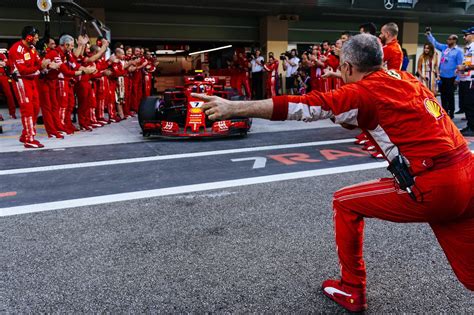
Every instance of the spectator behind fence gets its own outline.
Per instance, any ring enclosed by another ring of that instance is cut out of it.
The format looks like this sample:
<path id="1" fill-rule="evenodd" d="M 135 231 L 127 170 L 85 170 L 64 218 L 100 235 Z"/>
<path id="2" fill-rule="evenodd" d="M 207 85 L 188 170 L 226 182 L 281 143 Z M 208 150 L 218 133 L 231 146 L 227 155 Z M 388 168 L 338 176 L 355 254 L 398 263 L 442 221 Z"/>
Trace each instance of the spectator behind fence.
<path id="1" fill-rule="evenodd" d="M 441 84 L 440 89 L 442 106 L 451 118 L 454 118 L 455 102 L 454 95 L 456 80 L 456 68 L 463 63 L 463 53 L 461 49 L 457 47 L 458 36 L 454 34 L 450 35 L 447 39 L 447 44 L 442 44 L 438 42 L 429 29 L 426 33 L 428 41 L 437 49 L 441 51 L 441 58 L 439 68 Z"/>
<path id="2" fill-rule="evenodd" d="M 434 50 L 434 46 L 430 43 L 426 43 L 423 48 L 423 52 L 418 59 L 416 75 L 421 82 L 436 95 L 437 91 L 437 86 L 436 82 L 439 74 L 438 57 L 438 53 Z"/>
<path id="3" fill-rule="evenodd" d="M 297 93 L 297 88 L 295 82 L 295 76 L 297 72 L 299 64 L 300 59 L 297 57 L 297 53 L 296 49 L 292 49 L 291 52 L 291 58 L 285 57 L 285 59 L 283 63 L 283 68 L 286 72 L 286 94 L 292 94 L 292 95 Z"/>

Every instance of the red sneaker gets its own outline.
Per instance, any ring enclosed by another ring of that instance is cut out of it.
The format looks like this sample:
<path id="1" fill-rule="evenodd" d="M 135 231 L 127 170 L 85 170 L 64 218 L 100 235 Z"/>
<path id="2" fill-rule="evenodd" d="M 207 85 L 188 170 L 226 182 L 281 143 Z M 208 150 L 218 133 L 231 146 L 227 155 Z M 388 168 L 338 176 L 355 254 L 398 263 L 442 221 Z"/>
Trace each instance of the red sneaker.
<path id="1" fill-rule="evenodd" d="M 19 142 L 24 143 L 26 142 L 25 136 L 23 135 L 21 135 L 19 139 Z"/>
<path id="2" fill-rule="evenodd" d="M 371 151 L 376 150 L 376 148 L 374 144 L 370 141 L 368 141 L 368 143 L 367 141 L 362 149 L 366 151 Z"/>
<path id="3" fill-rule="evenodd" d="M 25 142 L 24 145 L 25 148 L 42 148 L 45 146 L 39 142 L 40 141 L 34 140 L 31 142 Z"/>
<path id="4" fill-rule="evenodd" d="M 382 159 L 384 158 L 383 154 L 377 151 L 372 153 L 371 152 L 371 156 L 374 158 L 378 159 Z"/>
<path id="5" fill-rule="evenodd" d="M 359 140 L 366 139 L 367 137 L 365 133 L 363 132 L 360 133 L 360 134 L 355 137 L 358 141 Z"/>
<path id="6" fill-rule="evenodd" d="M 365 289 L 357 288 L 346 285 L 343 284 L 341 280 L 327 280 L 323 282 L 322 287 L 323 293 L 329 298 L 347 310 L 351 312 L 361 312 L 367 310 L 367 305 Z"/>

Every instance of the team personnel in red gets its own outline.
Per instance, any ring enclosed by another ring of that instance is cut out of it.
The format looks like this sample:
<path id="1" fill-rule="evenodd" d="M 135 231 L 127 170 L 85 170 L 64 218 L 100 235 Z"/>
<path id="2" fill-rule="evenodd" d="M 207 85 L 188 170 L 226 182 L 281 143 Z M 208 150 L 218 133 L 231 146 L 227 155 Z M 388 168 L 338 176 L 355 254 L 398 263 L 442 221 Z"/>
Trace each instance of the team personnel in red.
<path id="1" fill-rule="evenodd" d="M 16 105 L 14 97 L 11 88 L 12 88 L 10 83 L 11 79 L 9 78 L 9 74 L 5 70 L 10 68 L 7 57 L 2 53 L 0 53 L 0 89 L 5 96 L 7 102 L 10 118 L 16 119 Z"/>
<path id="2" fill-rule="evenodd" d="M 379 37 L 383 46 L 383 51 L 384 55 L 383 59 L 385 67 L 390 70 L 401 70 L 402 65 L 403 61 L 403 53 L 397 39 L 399 30 L 397 24 L 392 22 L 386 24 L 382 26 L 381 31 Z"/>
<path id="3" fill-rule="evenodd" d="M 153 56 L 149 50 L 145 50 L 145 58 L 148 62 L 147 66 L 144 69 L 144 97 L 148 97 L 151 95 L 153 80 L 153 74 L 156 70 L 159 63 L 158 61 L 154 60 Z"/>
<path id="4" fill-rule="evenodd" d="M 132 100 L 131 109 L 134 113 L 137 113 L 139 105 L 144 94 L 143 87 L 143 74 L 142 69 L 147 66 L 148 62 L 142 55 L 140 47 L 135 47 L 134 50 L 135 67 L 136 65 L 135 71 L 131 72 L 132 74 L 132 85 L 131 96 Z"/>
<path id="5" fill-rule="evenodd" d="M 124 50 L 121 48 L 116 48 L 115 53 L 109 60 L 112 74 L 111 72 L 110 78 L 114 93 L 114 102 L 117 106 L 117 110 L 118 114 L 121 119 L 126 119 L 126 116 L 124 112 L 124 105 L 126 97 L 126 89 L 125 78 L 128 74 L 128 71 L 126 70 L 127 62 L 124 60 L 125 56 Z"/>
<path id="6" fill-rule="evenodd" d="M 236 82 L 239 95 L 243 95 L 242 92 L 242 88 L 243 86 L 245 92 L 245 96 L 250 99 L 252 94 L 250 86 L 249 73 L 250 63 L 245 57 L 243 52 L 239 50 L 237 57 L 237 63 L 233 66 L 235 66 L 237 71 L 237 75 Z"/>
<path id="7" fill-rule="evenodd" d="M 76 86 L 76 92 L 78 99 L 79 106 L 78 107 L 78 119 L 81 130 L 86 131 L 92 131 L 94 127 L 102 126 L 92 119 L 95 117 L 95 113 L 96 100 L 92 86 L 92 81 L 94 78 L 94 74 L 97 73 L 97 69 L 93 74 L 84 74 L 80 76 L 79 82 Z M 96 68 L 95 63 L 105 52 L 108 46 L 108 41 L 103 39 L 103 45 L 96 54 L 91 54 L 90 46 L 87 44 L 83 55 L 78 58 L 78 63 L 84 67 Z M 92 115 L 93 111 L 94 115 Z"/>
<path id="8" fill-rule="evenodd" d="M 50 104 L 45 107 L 52 111 L 46 116 L 43 110 L 43 115 L 45 122 L 45 126 L 53 124 L 57 131 L 62 130 L 71 135 L 75 130 L 70 118 L 70 112 L 68 110 L 69 100 L 71 91 L 69 81 L 74 78 L 84 74 L 92 73 L 95 68 L 85 68 L 75 64 L 71 65 L 67 60 L 72 58 L 71 54 L 74 47 L 74 38 L 69 35 L 64 35 L 60 38 L 58 47 L 49 50 L 44 58 L 53 61 L 48 67 L 48 71 L 45 77 L 46 87 L 43 92 L 45 104 Z M 80 46 L 84 44 L 81 37 L 78 42 Z M 61 138 L 57 135 L 55 135 L 47 129 L 48 134 Z M 68 113 L 69 112 L 69 119 L 66 119 Z M 52 119 L 49 123 L 46 122 Z"/>
<path id="9" fill-rule="evenodd" d="M 125 99 L 123 109 L 124 115 L 126 118 L 134 116 L 131 109 L 131 105 L 133 101 L 132 94 L 133 85 L 132 82 L 132 75 L 136 68 L 135 67 L 133 57 L 133 51 L 131 47 L 127 46 L 125 49 L 125 55 L 124 60 L 128 66 L 123 67 L 129 72 L 124 76 L 125 88 Z"/>
<path id="10" fill-rule="evenodd" d="M 36 121 L 40 108 L 37 82 L 40 71 L 50 63 L 46 60 L 42 63 L 40 58 L 34 46 L 39 40 L 38 32 L 33 26 L 26 26 L 22 32 L 22 39 L 14 44 L 9 51 L 9 64 L 11 65 L 13 74 L 16 78 L 13 82 L 14 91 L 19 104 L 23 129 L 20 141 L 24 143 L 25 148 L 40 148 L 45 147 L 39 141 L 34 139 L 36 132 Z"/>
<path id="11" fill-rule="evenodd" d="M 266 93 L 267 97 L 272 97 L 277 95 L 277 89 L 278 71 L 279 63 L 275 58 L 273 55 L 270 55 L 266 64 L 264 64 L 264 69 L 267 73 L 266 80 Z"/>
<path id="12" fill-rule="evenodd" d="M 50 55 L 51 49 L 49 46 L 46 50 L 46 54 L 41 60 L 46 60 L 50 63 L 46 69 L 42 71 L 43 76 L 37 82 L 39 92 L 40 106 L 43 118 L 43 121 L 45 129 L 49 138 L 54 137 L 62 140 L 64 137 L 61 132 L 65 132 L 65 128 L 61 123 L 59 116 L 59 108 L 56 99 L 56 93 L 54 81 L 57 78 L 48 78 L 49 71 L 57 71 L 60 65 L 61 64 Z"/>
<path id="13" fill-rule="evenodd" d="M 350 311 L 362 311 L 367 308 L 366 293 L 366 271 L 363 255 L 364 218 L 377 218 L 399 223 L 426 222 L 430 224 L 457 277 L 466 288 L 474 291 L 474 160 L 465 140 L 432 93 L 413 76 L 404 72 L 383 69 L 382 50 L 375 36 L 362 34 L 353 37 L 343 45 L 341 59 L 341 75 L 346 84 L 339 89 L 328 93 L 313 92 L 302 96 L 278 96 L 268 100 L 245 102 L 234 102 L 213 96 L 192 95 L 208 102 L 202 106 L 210 120 L 225 119 L 233 116 L 265 118 L 275 120 L 293 120 L 312 121 L 329 118 L 347 128 L 359 127 L 375 142 L 389 162 L 391 171 L 399 179 L 385 178 L 344 188 L 335 193 L 333 203 L 336 245 L 340 263 L 341 279 L 324 281 L 322 286 L 323 294 Z"/>
<path id="14" fill-rule="evenodd" d="M 342 47 L 342 42 L 340 39 L 335 42 L 334 49 L 329 53 L 327 57 L 326 64 L 330 69 L 331 70 L 327 72 L 337 72 L 340 64 L 339 57 L 340 50 Z M 325 78 L 329 81 L 329 85 L 331 89 L 336 89 L 340 88 L 343 84 L 342 78 L 338 77 L 330 77 L 322 76 Z"/>

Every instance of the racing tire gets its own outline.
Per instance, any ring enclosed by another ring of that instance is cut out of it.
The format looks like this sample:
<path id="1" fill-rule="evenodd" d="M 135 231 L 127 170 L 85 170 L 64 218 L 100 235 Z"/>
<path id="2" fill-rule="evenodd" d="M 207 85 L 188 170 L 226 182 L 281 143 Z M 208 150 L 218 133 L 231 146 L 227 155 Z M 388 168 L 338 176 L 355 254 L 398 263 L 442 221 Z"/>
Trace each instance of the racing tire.
<path id="1" fill-rule="evenodd" d="M 138 119 L 140 126 L 143 130 L 145 120 L 146 121 L 153 121 L 157 119 L 156 108 L 159 98 L 155 96 L 144 98 L 140 104 L 138 114 Z"/>

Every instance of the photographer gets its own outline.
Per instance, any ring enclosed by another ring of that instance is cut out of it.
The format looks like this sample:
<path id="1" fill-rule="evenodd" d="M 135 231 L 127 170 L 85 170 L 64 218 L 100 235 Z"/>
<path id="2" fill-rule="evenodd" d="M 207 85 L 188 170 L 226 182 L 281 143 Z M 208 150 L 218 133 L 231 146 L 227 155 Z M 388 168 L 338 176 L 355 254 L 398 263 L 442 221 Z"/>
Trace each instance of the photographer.
<path id="1" fill-rule="evenodd" d="M 263 73 L 264 59 L 261 55 L 260 49 L 255 49 L 255 55 L 251 55 L 251 59 L 250 64 L 251 62 L 252 82 L 252 87 L 253 99 L 259 100 L 263 98 Z"/>
<path id="2" fill-rule="evenodd" d="M 290 94 L 292 95 L 297 94 L 297 87 L 295 83 L 295 81 L 300 59 L 297 57 L 297 53 L 296 49 L 292 49 L 289 55 L 287 53 L 284 57 L 282 54 L 281 58 L 283 62 L 283 68 L 286 72 L 286 94 Z"/>

